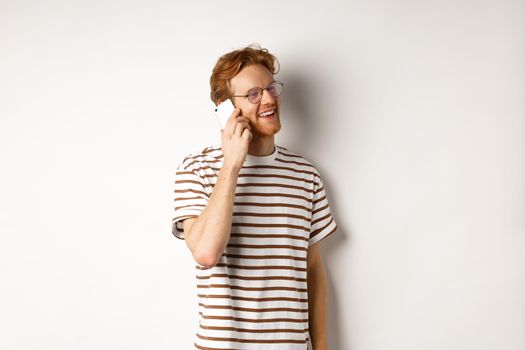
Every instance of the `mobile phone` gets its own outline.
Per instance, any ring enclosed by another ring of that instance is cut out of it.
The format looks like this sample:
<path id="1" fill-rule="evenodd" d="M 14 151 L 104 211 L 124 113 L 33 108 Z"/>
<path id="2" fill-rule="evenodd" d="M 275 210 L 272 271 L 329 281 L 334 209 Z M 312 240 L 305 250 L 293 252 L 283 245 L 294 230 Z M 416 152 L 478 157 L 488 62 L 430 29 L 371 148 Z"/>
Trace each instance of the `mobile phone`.
<path id="1" fill-rule="evenodd" d="M 221 128 L 225 130 L 226 123 L 228 119 L 234 111 L 236 109 L 230 99 L 227 99 L 216 107 L 215 107 L 214 111 Z"/>

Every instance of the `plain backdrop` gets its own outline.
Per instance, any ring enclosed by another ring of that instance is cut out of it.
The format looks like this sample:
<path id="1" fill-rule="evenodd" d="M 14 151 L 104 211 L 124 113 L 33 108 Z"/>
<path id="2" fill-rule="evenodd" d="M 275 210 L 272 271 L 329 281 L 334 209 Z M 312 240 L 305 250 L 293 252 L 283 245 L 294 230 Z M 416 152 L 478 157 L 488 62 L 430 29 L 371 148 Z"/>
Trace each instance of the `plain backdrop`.
<path id="1" fill-rule="evenodd" d="M 282 99 L 282 129 L 275 142 L 313 162 L 322 174 L 339 232 L 321 243 L 329 290 L 329 350 L 521 350 L 525 348 L 525 1 L 498 0 L 392 1 L 193 1 L 48 1 L 0 0 L 0 349 L 127 349 L 191 349 L 198 322 L 194 263 L 186 244 L 171 235 L 174 173 L 185 155 L 221 141 L 209 98 L 209 74 L 220 54 L 257 42 L 279 57 L 281 70 L 276 77 L 286 84 Z"/>

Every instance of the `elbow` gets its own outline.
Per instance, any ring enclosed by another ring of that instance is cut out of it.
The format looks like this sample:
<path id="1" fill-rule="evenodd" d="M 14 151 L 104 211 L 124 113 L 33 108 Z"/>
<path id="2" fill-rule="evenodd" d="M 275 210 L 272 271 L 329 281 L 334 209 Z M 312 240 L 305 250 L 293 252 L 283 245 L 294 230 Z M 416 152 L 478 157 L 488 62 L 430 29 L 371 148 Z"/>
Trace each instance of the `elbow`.
<path id="1" fill-rule="evenodd" d="M 211 268 L 215 266 L 217 263 L 219 259 L 216 255 L 208 253 L 204 254 L 200 253 L 202 254 L 194 254 L 194 258 L 195 260 L 198 264 L 207 268 Z"/>
<path id="2" fill-rule="evenodd" d="M 206 242 L 202 242 L 202 240 L 197 238 L 201 236 L 199 235 L 194 236 L 192 231 L 188 238 L 188 244 L 190 248 L 193 257 L 196 263 L 206 268 L 211 268 L 215 266 L 218 262 L 222 256 L 222 252 L 218 252 L 217 249 Z"/>

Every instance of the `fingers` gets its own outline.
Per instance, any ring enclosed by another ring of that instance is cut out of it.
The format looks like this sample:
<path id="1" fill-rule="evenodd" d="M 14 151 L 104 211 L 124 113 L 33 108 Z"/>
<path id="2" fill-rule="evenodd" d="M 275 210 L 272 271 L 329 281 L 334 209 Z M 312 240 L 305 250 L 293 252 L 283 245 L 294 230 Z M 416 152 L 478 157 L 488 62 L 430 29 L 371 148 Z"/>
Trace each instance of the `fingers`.
<path id="1" fill-rule="evenodd" d="M 241 116 L 235 113 L 229 118 L 226 126 L 224 130 L 224 136 L 225 134 L 228 138 L 232 138 L 235 134 L 236 136 L 241 137 L 243 129 L 247 128 L 250 129 L 249 120 L 247 117 Z"/>
<path id="2" fill-rule="evenodd" d="M 240 136 L 240 133 L 237 131 L 240 127 L 241 129 L 244 127 L 249 127 L 248 119 L 245 117 L 239 116 L 234 120 L 233 124 L 227 126 L 227 130 L 225 130 L 225 132 L 229 138 L 233 137 L 235 135 Z"/>
<path id="3" fill-rule="evenodd" d="M 251 130 L 251 126 L 250 126 L 248 121 L 239 121 L 236 123 L 235 130 L 235 135 L 240 138 L 242 135 L 242 134 L 246 129 Z"/>
<path id="4" fill-rule="evenodd" d="M 249 123 L 249 118 L 240 115 L 241 110 L 237 107 L 228 119 L 224 129 L 221 129 L 221 135 L 222 137 L 226 136 L 229 140 L 233 137 L 244 138 L 249 137 L 251 140 L 251 127 Z"/>
<path id="5" fill-rule="evenodd" d="M 250 142 L 252 138 L 252 134 L 250 130 L 246 129 L 244 129 L 244 130 L 241 137 L 244 139 L 248 139 Z"/>
<path id="6" fill-rule="evenodd" d="M 240 108 L 236 107 L 228 119 L 226 123 L 225 129 L 230 136 L 233 133 L 235 127 L 235 123 L 236 119 L 240 116 Z M 227 131 L 231 130 L 231 132 L 229 132 Z"/>
<path id="7" fill-rule="evenodd" d="M 235 117 L 240 116 L 241 111 L 239 107 L 236 107 L 230 116 L 229 119 L 235 119 Z"/>

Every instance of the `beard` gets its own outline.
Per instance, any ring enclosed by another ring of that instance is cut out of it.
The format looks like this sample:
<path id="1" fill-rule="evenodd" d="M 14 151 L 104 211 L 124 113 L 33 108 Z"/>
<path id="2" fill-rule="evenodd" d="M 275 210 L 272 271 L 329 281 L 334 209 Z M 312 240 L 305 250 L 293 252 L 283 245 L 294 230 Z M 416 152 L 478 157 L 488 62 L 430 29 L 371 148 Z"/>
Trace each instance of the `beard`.
<path id="1" fill-rule="evenodd" d="M 281 124 L 279 119 L 275 119 L 277 120 L 267 121 L 259 121 L 256 123 L 251 125 L 251 131 L 254 137 L 259 137 L 272 136 L 276 134 L 280 131 L 281 127 Z"/>

